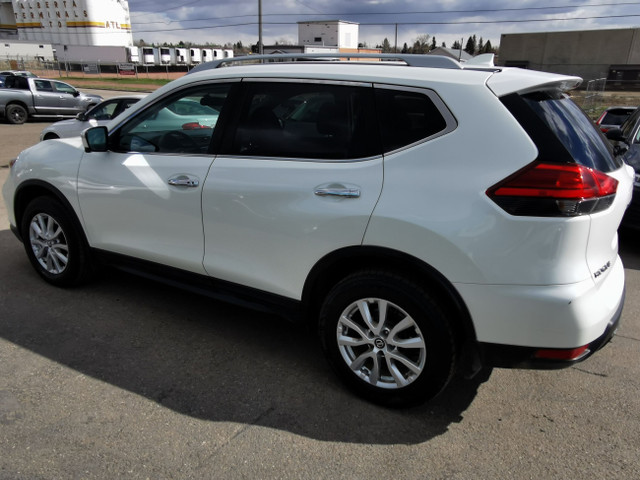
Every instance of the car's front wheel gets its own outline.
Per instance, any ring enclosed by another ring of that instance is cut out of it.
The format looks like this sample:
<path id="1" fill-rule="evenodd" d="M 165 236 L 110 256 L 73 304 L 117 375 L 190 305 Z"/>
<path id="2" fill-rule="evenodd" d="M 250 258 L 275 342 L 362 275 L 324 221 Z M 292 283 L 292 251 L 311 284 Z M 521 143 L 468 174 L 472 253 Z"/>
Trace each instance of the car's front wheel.
<path id="1" fill-rule="evenodd" d="M 27 256 L 38 273 L 50 283 L 60 286 L 67 286 L 80 283 L 88 277 L 91 271 L 88 250 L 83 236 L 64 207 L 56 200 L 50 197 L 38 197 L 30 202 L 27 206 L 22 217 L 21 232 Z"/>
<path id="2" fill-rule="evenodd" d="M 449 320 L 434 298 L 422 287 L 407 279 L 387 272 L 359 272 L 346 278 L 337 284 L 327 296 L 320 314 L 319 327 L 323 349 L 331 365 L 345 383 L 358 394 L 373 402 L 393 406 L 410 406 L 425 402 L 439 393 L 448 383 L 455 369 L 456 353 L 454 337 Z"/>

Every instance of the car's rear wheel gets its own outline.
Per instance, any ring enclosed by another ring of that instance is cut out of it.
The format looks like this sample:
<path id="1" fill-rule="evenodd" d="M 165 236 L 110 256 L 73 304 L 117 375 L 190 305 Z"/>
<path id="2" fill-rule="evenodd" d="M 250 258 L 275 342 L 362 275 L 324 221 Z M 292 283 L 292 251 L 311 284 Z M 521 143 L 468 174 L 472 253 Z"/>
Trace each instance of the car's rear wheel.
<path id="1" fill-rule="evenodd" d="M 71 216 L 58 201 L 50 197 L 38 197 L 30 202 L 26 208 L 22 217 L 21 230 L 27 256 L 38 273 L 46 280 L 54 285 L 65 286 L 77 284 L 87 279 L 91 271 L 87 246 L 81 233 L 74 223 Z"/>
<path id="2" fill-rule="evenodd" d="M 18 104 L 11 104 L 6 107 L 5 116 L 8 122 L 12 124 L 24 124 L 28 118 L 28 114 L 26 109 L 22 106 Z"/>
<path id="3" fill-rule="evenodd" d="M 436 396 L 448 383 L 455 369 L 456 355 L 454 336 L 447 316 L 425 289 L 411 281 L 391 273 L 375 271 L 357 273 L 346 278 L 336 285 L 327 296 L 321 311 L 319 324 L 320 334 L 323 349 L 330 363 L 344 382 L 359 395 L 376 403 L 394 406 L 409 406 L 419 404 Z"/>

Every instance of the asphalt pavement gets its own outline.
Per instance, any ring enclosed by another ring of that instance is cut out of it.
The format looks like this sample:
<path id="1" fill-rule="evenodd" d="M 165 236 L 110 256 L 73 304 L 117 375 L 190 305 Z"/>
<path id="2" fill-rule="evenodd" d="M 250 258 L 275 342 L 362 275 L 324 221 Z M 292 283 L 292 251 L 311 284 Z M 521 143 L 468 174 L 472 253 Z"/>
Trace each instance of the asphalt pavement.
<path id="1" fill-rule="evenodd" d="M 0 480 L 151 478 L 156 479 L 302 479 L 562 479 L 571 478 L 640 479 L 640 244 L 638 235 L 624 231 L 620 244 L 627 277 L 627 294 L 621 327 L 611 343 L 585 362 L 561 371 L 494 370 L 487 378 L 455 382 L 432 403 L 410 410 L 388 410 L 362 401 L 346 391 L 331 373 L 314 339 L 303 329 L 294 327 L 279 318 L 221 303 L 122 273 L 107 270 L 94 282 L 82 288 L 58 289 L 43 282 L 32 269 L 19 242 L 9 230 L 5 206 L 0 201 Z M 47 122 L 31 122 L 21 126 L 0 124 L 0 184 L 4 183 L 9 171 L 4 165 L 23 148 L 35 143 Z"/>

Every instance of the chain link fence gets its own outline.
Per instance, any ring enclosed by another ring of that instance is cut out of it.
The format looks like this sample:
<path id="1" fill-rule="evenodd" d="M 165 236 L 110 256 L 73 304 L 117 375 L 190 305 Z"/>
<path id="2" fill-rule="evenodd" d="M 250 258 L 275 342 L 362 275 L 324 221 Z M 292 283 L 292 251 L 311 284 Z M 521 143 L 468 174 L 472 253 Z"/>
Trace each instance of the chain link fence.
<path id="1" fill-rule="evenodd" d="M 194 66 L 182 65 L 145 65 L 122 62 L 116 63 L 96 61 L 62 62 L 45 60 L 40 58 L 17 57 L 0 58 L 0 70 L 26 70 L 45 78 L 63 78 L 67 77 L 82 78 L 114 78 L 163 79 L 172 80 L 185 74 Z"/>

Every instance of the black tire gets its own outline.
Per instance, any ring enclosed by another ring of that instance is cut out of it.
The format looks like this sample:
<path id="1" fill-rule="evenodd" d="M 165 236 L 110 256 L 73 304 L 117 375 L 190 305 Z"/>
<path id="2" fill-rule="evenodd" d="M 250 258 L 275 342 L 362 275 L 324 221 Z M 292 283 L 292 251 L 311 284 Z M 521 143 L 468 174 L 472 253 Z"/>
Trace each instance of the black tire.
<path id="1" fill-rule="evenodd" d="M 54 133 L 48 133 L 44 136 L 43 140 L 49 140 L 61 138 L 56 134 Z"/>
<path id="2" fill-rule="evenodd" d="M 449 382 L 456 368 L 456 346 L 453 332 L 447 317 L 436 301 L 420 286 L 402 277 L 381 271 L 355 273 L 339 282 L 328 294 L 322 307 L 319 320 L 319 334 L 323 349 L 330 364 L 347 386 L 360 396 L 375 403 L 397 407 L 408 407 L 423 403 L 435 397 Z M 366 323 L 358 302 L 369 310 L 372 319 L 385 320 Z"/>
<path id="3" fill-rule="evenodd" d="M 28 117 L 28 113 L 26 109 L 22 106 L 18 104 L 11 104 L 6 106 L 5 113 L 5 117 L 9 123 L 14 124 L 24 124 Z"/>
<path id="4" fill-rule="evenodd" d="M 90 277 L 91 269 L 88 246 L 81 232 L 70 215 L 60 202 L 51 197 L 38 197 L 31 201 L 27 206 L 22 217 L 21 232 L 27 256 L 35 269 L 47 282 L 57 286 L 70 286 L 82 283 Z"/>

